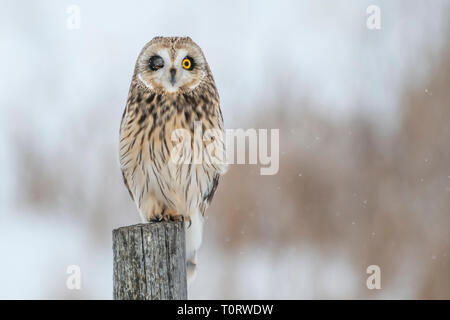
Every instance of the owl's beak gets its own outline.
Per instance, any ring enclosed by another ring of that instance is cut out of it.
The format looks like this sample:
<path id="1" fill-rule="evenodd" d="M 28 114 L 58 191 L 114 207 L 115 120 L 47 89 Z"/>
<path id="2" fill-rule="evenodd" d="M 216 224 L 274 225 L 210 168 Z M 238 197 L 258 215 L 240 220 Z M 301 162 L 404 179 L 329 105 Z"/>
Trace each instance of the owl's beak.
<path id="1" fill-rule="evenodd" d="M 172 68 L 171 70 L 170 68 L 170 74 L 171 76 L 170 81 L 173 87 L 175 83 L 175 81 L 176 69 Z"/>

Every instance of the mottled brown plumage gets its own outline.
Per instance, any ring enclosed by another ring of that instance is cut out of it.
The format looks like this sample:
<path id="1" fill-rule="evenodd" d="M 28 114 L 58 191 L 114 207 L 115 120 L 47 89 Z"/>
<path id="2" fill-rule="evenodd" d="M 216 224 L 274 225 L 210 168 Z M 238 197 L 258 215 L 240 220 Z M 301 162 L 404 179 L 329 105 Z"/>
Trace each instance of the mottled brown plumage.
<path id="1" fill-rule="evenodd" d="M 200 244 L 202 235 L 203 216 L 214 195 L 221 174 L 225 173 L 226 167 L 224 162 L 203 161 L 199 163 L 195 162 L 192 156 L 187 163 L 173 163 L 171 156 L 180 140 L 174 139 L 174 131 L 180 129 L 192 138 L 191 147 L 195 144 L 194 134 L 200 126 L 203 134 L 211 128 L 223 133 L 223 121 L 219 103 L 219 98 L 212 74 L 201 49 L 189 38 L 169 37 L 171 38 L 156 37 L 143 48 L 137 60 L 120 129 L 120 163 L 125 184 L 140 213 L 143 221 L 166 219 L 185 219 L 189 221 L 187 232 L 187 258 L 191 265 L 196 264 L 196 252 Z M 212 140 L 224 149 L 222 136 L 215 136 Z M 209 144 L 202 138 L 201 145 L 205 148 Z"/>

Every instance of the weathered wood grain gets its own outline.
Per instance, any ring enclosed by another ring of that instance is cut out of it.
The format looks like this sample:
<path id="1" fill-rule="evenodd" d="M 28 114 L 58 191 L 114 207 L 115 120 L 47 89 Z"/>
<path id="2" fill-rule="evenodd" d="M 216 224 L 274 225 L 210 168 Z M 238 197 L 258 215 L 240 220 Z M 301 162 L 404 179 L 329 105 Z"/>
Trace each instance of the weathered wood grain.
<path id="1" fill-rule="evenodd" d="M 156 223 L 141 224 L 124 227 L 113 230 L 114 276 L 114 290 L 113 297 L 117 300 L 172 300 L 187 299 L 186 267 L 185 256 L 185 231 L 183 222 L 154 222 Z"/>

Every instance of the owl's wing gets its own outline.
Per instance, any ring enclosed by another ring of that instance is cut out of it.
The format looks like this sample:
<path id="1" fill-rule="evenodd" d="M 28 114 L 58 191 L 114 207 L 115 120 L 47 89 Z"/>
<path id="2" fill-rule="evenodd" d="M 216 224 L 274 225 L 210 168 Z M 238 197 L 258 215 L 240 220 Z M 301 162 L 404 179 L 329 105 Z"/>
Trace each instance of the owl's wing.
<path id="1" fill-rule="evenodd" d="M 134 201 L 134 197 L 129 186 L 124 170 L 122 168 L 121 172 L 122 170 L 122 175 L 124 183 L 130 195 L 132 200 Z"/>
<path id="2" fill-rule="evenodd" d="M 204 197 L 204 202 L 205 202 L 209 205 L 210 205 L 217 189 L 217 188 L 219 181 L 220 176 L 219 174 L 215 174 L 214 176 L 208 192 Z"/>
<path id="3" fill-rule="evenodd" d="M 134 116 L 128 112 L 126 112 L 130 110 L 128 102 L 122 115 L 119 137 L 120 138 L 119 149 L 119 157 L 120 167 L 124 183 L 133 201 L 134 201 L 134 197 L 132 192 L 130 188 L 130 183 L 128 179 L 130 170 L 129 165 L 130 162 L 129 159 L 130 150 L 132 146 L 131 143 L 131 136 L 130 127 L 126 126 L 126 122 L 130 120 Z"/>

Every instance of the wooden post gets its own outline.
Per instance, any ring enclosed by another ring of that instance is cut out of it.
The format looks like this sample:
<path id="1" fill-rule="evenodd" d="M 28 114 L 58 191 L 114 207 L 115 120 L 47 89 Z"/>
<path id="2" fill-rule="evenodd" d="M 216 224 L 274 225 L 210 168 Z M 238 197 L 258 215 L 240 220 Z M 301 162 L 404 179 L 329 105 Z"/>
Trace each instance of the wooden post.
<path id="1" fill-rule="evenodd" d="M 141 224 L 123 227 L 113 230 L 114 276 L 114 291 L 113 295 L 115 300 L 172 300 L 187 299 L 187 292 L 185 250 L 185 231 L 183 222 L 154 222 L 156 223 Z"/>

